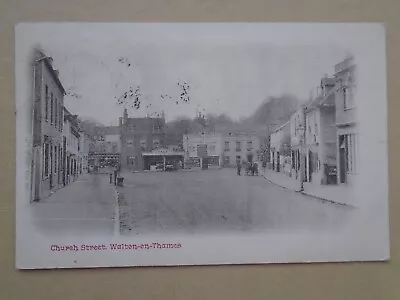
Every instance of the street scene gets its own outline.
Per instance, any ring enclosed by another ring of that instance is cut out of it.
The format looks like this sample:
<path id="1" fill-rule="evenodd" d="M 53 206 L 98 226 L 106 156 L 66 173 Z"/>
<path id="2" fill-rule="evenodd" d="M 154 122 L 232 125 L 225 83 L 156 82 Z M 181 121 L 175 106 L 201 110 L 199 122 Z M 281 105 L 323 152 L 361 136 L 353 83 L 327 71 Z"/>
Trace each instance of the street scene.
<path id="1" fill-rule="evenodd" d="M 254 178 L 247 176 L 236 176 L 233 170 L 224 169 L 193 172 L 177 172 L 169 174 L 161 173 L 130 174 L 126 179 L 126 185 L 120 191 L 120 210 L 121 232 L 126 233 L 143 234 L 159 233 L 161 231 L 168 231 L 188 233 L 204 232 L 217 233 L 235 231 L 281 232 L 289 231 L 294 232 L 308 230 L 342 230 L 346 220 L 351 214 L 351 209 L 322 203 L 312 198 L 282 188 L 268 182 L 261 176 Z"/>
<path id="2" fill-rule="evenodd" d="M 281 232 L 341 230 L 358 206 L 353 200 L 354 182 L 359 171 L 356 102 L 355 60 L 353 55 L 341 50 L 326 48 L 289 49 L 239 46 L 211 46 L 200 49 L 195 45 L 182 45 L 185 54 L 182 58 L 174 45 L 149 48 L 147 43 L 122 46 L 105 56 L 98 48 L 69 49 L 49 43 L 46 47 L 32 49 L 33 95 L 32 107 L 33 123 L 31 169 L 31 203 L 35 225 L 48 234 L 67 232 L 79 234 L 131 235 L 167 232 L 199 233 L 236 232 Z M 283 86 L 267 68 L 279 68 L 283 79 L 294 82 Z M 304 55 L 302 64 L 287 64 L 299 55 Z M 254 64 L 254 58 L 248 55 L 249 51 L 267 65 Z M 246 76 L 239 74 L 247 65 Z M 236 69 L 232 61 L 241 62 Z"/>

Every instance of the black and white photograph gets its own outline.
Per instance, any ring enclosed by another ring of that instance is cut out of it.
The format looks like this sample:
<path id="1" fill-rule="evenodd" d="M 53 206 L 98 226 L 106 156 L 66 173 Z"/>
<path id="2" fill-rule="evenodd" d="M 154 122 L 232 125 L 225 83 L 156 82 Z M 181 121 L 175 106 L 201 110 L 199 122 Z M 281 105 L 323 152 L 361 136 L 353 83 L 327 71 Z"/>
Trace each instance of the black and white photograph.
<path id="1" fill-rule="evenodd" d="M 21 23 L 15 27 L 16 136 L 16 268 L 23 269 L 143 266 L 247 264 L 362 261 L 389 260 L 387 121 L 385 31 L 382 24 L 356 23 Z"/>

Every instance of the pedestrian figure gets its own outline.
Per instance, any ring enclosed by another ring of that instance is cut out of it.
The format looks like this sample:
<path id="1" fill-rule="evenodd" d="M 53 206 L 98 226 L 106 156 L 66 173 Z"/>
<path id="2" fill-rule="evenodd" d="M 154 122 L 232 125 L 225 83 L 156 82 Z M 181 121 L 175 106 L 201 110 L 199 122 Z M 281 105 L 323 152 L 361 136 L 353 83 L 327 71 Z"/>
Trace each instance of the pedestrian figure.
<path id="1" fill-rule="evenodd" d="M 258 168 L 258 164 L 256 163 L 254 163 L 254 171 L 256 176 L 260 175 L 259 174 Z"/>
<path id="2" fill-rule="evenodd" d="M 118 166 L 116 165 L 114 169 L 114 185 L 118 184 L 117 183 L 118 172 L 119 170 L 118 171 Z"/>
<path id="3" fill-rule="evenodd" d="M 241 166 L 240 161 L 237 161 L 237 175 L 240 176 L 241 174 Z"/>
<path id="4" fill-rule="evenodd" d="M 254 176 L 255 172 L 255 163 L 251 163 L 251 175 Z"/>

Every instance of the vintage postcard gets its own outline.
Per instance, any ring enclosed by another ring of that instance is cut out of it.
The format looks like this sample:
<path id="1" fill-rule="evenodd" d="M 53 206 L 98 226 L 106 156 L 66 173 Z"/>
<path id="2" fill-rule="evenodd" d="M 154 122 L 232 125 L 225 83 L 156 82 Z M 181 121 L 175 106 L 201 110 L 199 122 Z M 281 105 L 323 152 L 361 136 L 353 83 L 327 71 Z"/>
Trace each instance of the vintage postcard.
<path id="1" fill-rule="evenodd" d="M 387 121 L 385 30 L 382 24 L 354 23 L 23 23 L 16 26 L 15 64 L 16 74 L 16 267 L 20 269 L 186 265 L 254 264 L 304 262 L 374 261 L 389 260 Z"/>

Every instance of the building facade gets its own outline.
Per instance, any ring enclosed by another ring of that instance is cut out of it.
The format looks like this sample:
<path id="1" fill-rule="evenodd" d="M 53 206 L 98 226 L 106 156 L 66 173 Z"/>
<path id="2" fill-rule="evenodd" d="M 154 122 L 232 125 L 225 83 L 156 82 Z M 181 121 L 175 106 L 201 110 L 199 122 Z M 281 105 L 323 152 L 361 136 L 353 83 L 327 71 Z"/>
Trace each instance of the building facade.
<path id="1" fill-rule="evenodd" d="M 320 90 L 320 94 L 312 101 L 307 106 L 305 110 L 305 117 L 306 121 L 305 128 L 305 156 L 306 160 L 305 167 L 305 181 L 320 184 L 332 184 L 336 183 L 336 179 L 331 176 L 333 169 L 336 168 L 336 129 L 335 125 L 336 118 L 334 85 L 335 87 L 335 79 L 326 77 L 321 79 Z"/>
<path id="2" fill-rule="evenodd" d="M 93 166 L 107 166 L 105 165 L 114 166 L 120 162 L 121 147 L 121 143 L 120 126 L 103 126 L 93 128 L 92 132 L 93 136 L 89 146 L 89 164 Z"/>
<path id="3" fill-rule="evenodd" d="M 301 159 L 305 160 L 304 147 L 306 142 L 305 137 L 306 119 L 305 112 L 306 108 L 306 104 L 302 104 L 293 114 L 290 119 L 290 132 L 291 154 L 291 176 L 296 179 L 301 180 Z"/>
<path id="4" fill-rule="evenodd" d="M 237 165 L 237 161 L 244 162 L 252 162 L 261 161 L 261 155 L 260 151 L 261 145 L 261 140 L 259 136 L 253 134 L 247 133 L 230 133 L 222 136 L 223 142 L 223 167 L 233 167 Z"/>
<path id="5" fill-rule="evenodd" d="M 89 167 L 89 150 L 92 140 L 91 136 L 83 131 L 80 131 L 80 140 L 79 138 L 80 146 L 80 150 L 79 154 L 80 160 L 80 169 L 79 171 L 81 174 L 88 173 Z"/>
<path id="6" fill-rule="evenodd" d="M 290 121 L 288 121 L 271 132 L 270 143 L 270 168 L 277 172 L 284 172 L 290 174 L 291 159 L 290 134 Z"/>
<path id="7" fill-rule="evenodd" d="M 183 149 L 185 154 L 184 165 L 187 167 L 196 167 L 200 168 L 217 167 L 221 167 L 223 162 L 222 139 L 222 135 L 215 133 L 200 133 L 198 134 L 191 134 L 183 136 Z"/>
<path id="8" fill-rule="evenodd" d="M 335 65 L 335 96 L 336 116 L 337 138 L 337 179 L 340 184 L 352 184 L 359 170 L 358 139 L 359 134 L 357 125 L 356 102 L 356 89 L 355 80 L 356 65 L 353 57 L 349 57 Z"/>
<path id="9" fill-rule="evenodd" d="M 152 150 L 164 147 L 165 135 L 165 117 L 157 118 L 152 118 L 148 117 L 144 118 L 129 118 L 127 111 L 125 108 L 123 115 L 119 122 L 121 153 L 121 167 L 125 169 L 134 170 L 145 170 L 145 165 L 142 153 L 152 151 Z"/>
<path id="10" fill-rule="evenodd" d="M 63 158 L 63 185 L 67 185 L 75 181 L 80 173 L 81 165 L 81 147 L 80 136 L 78 120 L 77 115 L 72 115 L 64 106 L 64 119 L 63 142 L 63 151 L 64 149 Z"/>
<path id="11" fill-rule="evenodd" d="M 52 191 L 62 185 L 62 155 L 63 141 L 62 137 L 63 129 L 63 111 L 65 91 L 62 84 L 59 79 L 58 72 L 53 68 L 52 59 L 40 51 L 36 51 L 34 55 L 33 68 L 33 76 L 34 80 L 33 87 L 34 90 L 32 107 L 33 115 L 33 140 L 31 174 L 31 201 L 37 201 L 50 195 Z"/>

